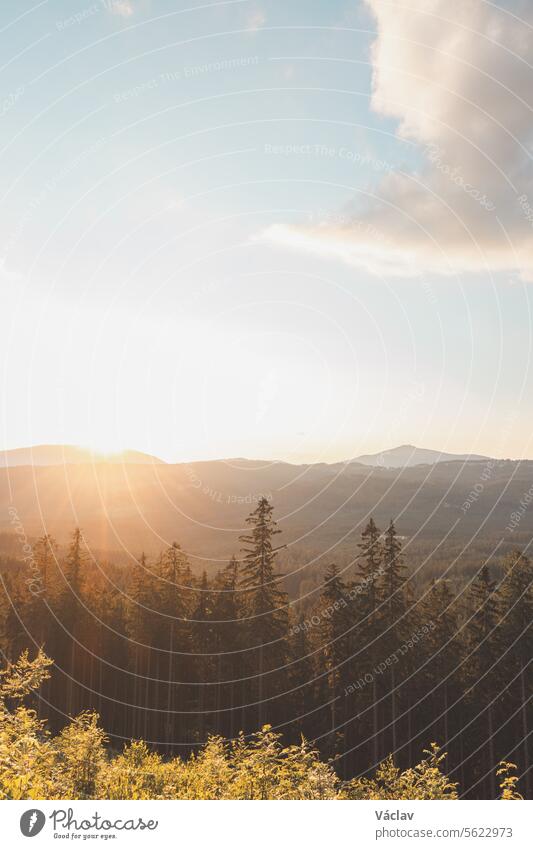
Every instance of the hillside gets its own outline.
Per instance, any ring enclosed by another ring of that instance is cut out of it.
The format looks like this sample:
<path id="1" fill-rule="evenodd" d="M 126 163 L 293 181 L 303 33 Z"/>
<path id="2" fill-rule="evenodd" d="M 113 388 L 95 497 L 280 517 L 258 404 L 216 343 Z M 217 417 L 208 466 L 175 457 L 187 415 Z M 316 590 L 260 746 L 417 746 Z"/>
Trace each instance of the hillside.
<path id="1" fill-rule="evenodd" d="M 451 461 L 472 461 L 489 460 L 486 456 L 471 454 L 455 454 L 429 449 L 419 448 L 412 445 L 403 445 L 375 454 L 358 456 L 353 461 L 364 465 L 394 468 L 410 467 L 423 464 L 432 464 Z"/>
<path id="2" fill-rule="evenodd" d="M 133 450 L 127 450 L 111 454 L 102 454 L 79 446 L 65 445 L 38 445 L 4 451 L 0 453 L 0 467 L 29 466 L 46 466 L 67 464 L 100 463 L 162 464 L 163 461 L 151 455 Z"/>
<path id="3" fill-rule="evenodd" d="M 9 506 L 14 507 L 27 535 L 39 535 L 46 531 L 64 541 L 74 526 L 81 526 L 89 543 L 99 549 L 155 552 L 176 539 L 193 557 L 224 558 L 239 548 L 238 535 L 244 531 L 244 520 L 262 494 L 273 500 L 285 543 L 292 547 L 316 551 L 328 557 L 334 549 L 352 550 L 363 523 L 372 514 L 380 525 L 393 517 L 410 543 L 446 540 L 446 544 L 506 536 L 509 540 L 533 533 L 533 510 L 525 509 L 514 534 L 506 529 L 529 489 L 533 475 L 533 461 L 447 462 L 398 470 L 350 464 L 296 466 L 285 463 L 265 463 L 240 460 L 177 464 L 78 464 L 0 469 L 0 530 L 10 530 Z"/>

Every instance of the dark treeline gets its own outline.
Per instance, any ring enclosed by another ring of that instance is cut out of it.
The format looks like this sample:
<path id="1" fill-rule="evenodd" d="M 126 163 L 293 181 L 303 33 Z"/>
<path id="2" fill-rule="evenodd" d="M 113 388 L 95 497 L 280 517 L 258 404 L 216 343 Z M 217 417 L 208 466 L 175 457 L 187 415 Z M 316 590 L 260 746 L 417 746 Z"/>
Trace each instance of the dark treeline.
<path id="1" fill-rule="evenodd" d="M 446 579 L 413 588 L 394 523 L 382 533 L 371 519 L 363 532 L 350 569 L 329 566 L 312 603 L 290 603 L 276 567 L 278 533 L 271 504 L 263 498 L 248 519 L 248 533 L 241 538 L 242 550 L 212 580 L 193 574 L 186 557 L 176 542 L 154 562 L 143 556 L 128 570 L 93 562 L 77 529 L 66 552 L 60 555 L 53 539 L 45 536 L 34 545 L 24 567 L 2 571 L 1 647 L 8 659 L 15 660 L 24 649 L 41 646 L 56 661 L 52 677 L 41 686 L 37 710 L 57 730 L 82 709 L 95 709 L 117 748 L 127 739 L 141 738 L 165 753 L 187 755 L 214 733 L 233 738 L 242 730 L 251 734 L 267 722 L 283 733 L 287 742 L 299 740 L 301 733 L 317 744 L 324 757 L 331 757 L 342 779 L 368 773 L 391 752 L 399 768 L 414 764 L 421 750 L 436 740 L 448 753 L 448 772 L 471 797 L 495 798 L 494 773 L 500 759 L 517 762 L 526 798 L 532 798 L 528 734 L 531 727 L 532 668 L 533 568 L 530 559 L 518 550 L 509 554 L 497 583 L 484 565 L 457 596 Z"/>

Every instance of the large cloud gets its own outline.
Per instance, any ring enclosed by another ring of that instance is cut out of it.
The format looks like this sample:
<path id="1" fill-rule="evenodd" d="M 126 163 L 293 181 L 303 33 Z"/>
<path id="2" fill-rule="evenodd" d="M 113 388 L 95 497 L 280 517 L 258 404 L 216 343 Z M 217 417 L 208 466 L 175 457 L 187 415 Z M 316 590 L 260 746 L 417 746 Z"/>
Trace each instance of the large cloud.
<path id="1" fill-rule="evenodd" d="M 415 270 L 445 273 L 461 271 L 518 271 L 524 278 L 533 279 L 533 65 L 533 5 L 530 0 L 507 0 L 505 7 L 478 0 L 410 0 L 404 5 L 403 0 L 365 0 L 377 21 L 377 36 L 371 50 L 373 70 L 372 107 L 379 114 L 397 119 L 397 134 L 420 145 L 423 164 L 418 172 L 390 172 L 367 194 L 359 194 L 340 223 L 324 224 L 317 228 L 272 228 L 270 236 L 285 243 L 335 255 L 378 272 L 410 274 Z"/>

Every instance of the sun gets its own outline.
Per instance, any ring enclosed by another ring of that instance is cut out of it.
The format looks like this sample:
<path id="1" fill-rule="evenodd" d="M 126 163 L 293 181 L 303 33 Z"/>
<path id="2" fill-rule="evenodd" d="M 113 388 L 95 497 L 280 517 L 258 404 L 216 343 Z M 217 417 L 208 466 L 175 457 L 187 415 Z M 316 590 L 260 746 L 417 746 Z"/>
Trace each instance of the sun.
<path id="1" fill-rule="evenodd" d="M 120 443 L 106 439 L 92 439 L 79 447 L 85 451 L 102 458 L 110 457 L 122 454 L 126 449 Z"/>

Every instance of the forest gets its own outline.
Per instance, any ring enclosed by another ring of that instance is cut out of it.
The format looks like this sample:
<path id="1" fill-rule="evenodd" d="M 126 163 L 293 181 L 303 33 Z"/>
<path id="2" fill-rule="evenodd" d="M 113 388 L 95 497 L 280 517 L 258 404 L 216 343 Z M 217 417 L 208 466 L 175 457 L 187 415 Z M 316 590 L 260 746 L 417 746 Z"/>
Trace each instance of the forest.
<path id="1" fill-rule="evenodd" d="M 94 559 L 80 529 L 74 530 L 69 545 L 60 547 L 49 535 L 31 543 L 21 563 L 4 565 L 1 572 L 0 647 L 7 662 L 0 697 L 0 791 L 5 798 L 480 798 L 511 798 L 532 797 L 530 747 L 532 675 L 533 565 L 524 551 L 510 551 L 497 578 L 483 561 L 460 590 L 443 578 L 414 582 L 393 520 L 382 530 L 370 519 L 363 529 L 349 565 L 325 567 L 321 586 L 306 598 L 290 598 L 277 562 L 283 548 L 271 501 L 262 497 L 248 519 L 240 550 L 215 576 L 194 571 L 177 541 L 154 559 L 141 554 L 130 568 Z M 258 775 L 271 776 L 264 787 Z"/>

